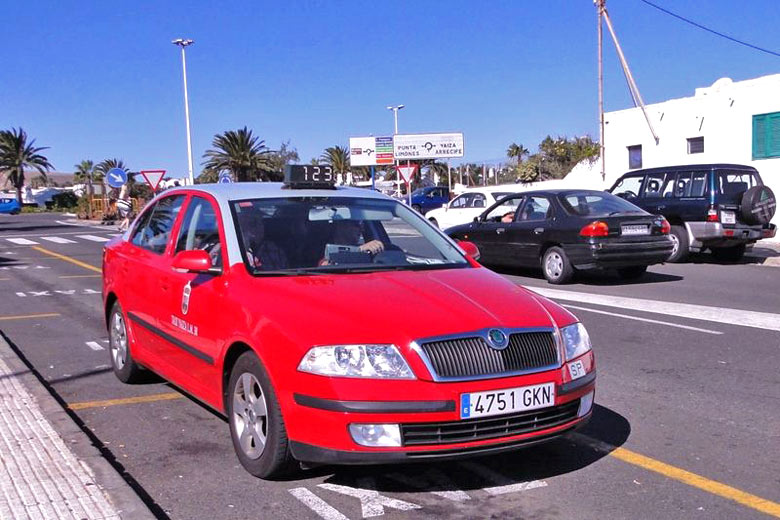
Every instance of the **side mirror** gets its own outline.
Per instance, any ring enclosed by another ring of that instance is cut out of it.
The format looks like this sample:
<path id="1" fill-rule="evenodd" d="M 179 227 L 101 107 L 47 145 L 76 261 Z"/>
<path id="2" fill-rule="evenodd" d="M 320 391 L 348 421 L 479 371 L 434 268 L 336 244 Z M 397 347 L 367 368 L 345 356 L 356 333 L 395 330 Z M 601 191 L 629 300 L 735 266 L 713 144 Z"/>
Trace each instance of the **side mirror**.
<path id="1" fill-rule="evenodd" d="M 172 265 L 173 268 L 183 270 L 190 272 L 204 273 L 213 272 L 211 258 L 208 252 L 201 250 L 188 250 L 177 253 L 174 257 Z"/>
<path id="2" fill-rule="evenodd" d="M 480 252 L 477 246 L 473 242 L 462 240 L 457 240 L 457 244 L 466 255 L 476 261 L 480 259 Z"/>

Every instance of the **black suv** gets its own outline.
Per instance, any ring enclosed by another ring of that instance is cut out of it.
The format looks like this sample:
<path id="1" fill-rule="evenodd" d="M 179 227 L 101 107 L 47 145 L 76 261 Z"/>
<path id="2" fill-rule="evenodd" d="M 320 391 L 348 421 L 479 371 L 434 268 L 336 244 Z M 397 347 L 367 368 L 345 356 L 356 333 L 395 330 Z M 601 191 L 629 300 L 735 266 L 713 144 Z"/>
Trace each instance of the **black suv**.
<path id="1" fill-rule="evenodd" d="M 683 262 L 690 252 L 698 252 L 709 249 L 716 258 L 731 261 L 739 260 L 744 254 L 747 246 L 752 246 L 758 239 L 774 237 L 777 229 L 770 221 L 775 212 L 776 200 L 772 190 L 764 185 L 756 169 L 748 166 L 729 164 L 707 164 L 664 167 L 633 171 L 623 175 L 608 191 L 633 203 L 650 213 L 663 215 L 672 225 L 670 234 L 676 244 L 668 262 Z"/>

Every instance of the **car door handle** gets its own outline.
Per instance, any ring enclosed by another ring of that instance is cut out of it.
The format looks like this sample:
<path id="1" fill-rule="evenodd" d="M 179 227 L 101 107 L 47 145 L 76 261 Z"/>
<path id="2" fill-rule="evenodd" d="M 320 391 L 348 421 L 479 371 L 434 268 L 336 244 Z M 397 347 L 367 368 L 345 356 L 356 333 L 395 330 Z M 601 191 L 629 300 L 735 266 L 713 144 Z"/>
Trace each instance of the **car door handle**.
<path id="1" fill-rule="evenodd" d="M 539 234 L 543 233 L 544 229 L 545 228 L 535 228 L 534 231 L 535 234 Z"/>
<path id="2" fill-rule="evenodd" d="M 666 206 L 664 205 L 660 205 L 656 207 L 658 208 L 656 209 L 661 210 L 666 208 Z"/>
<path id="3" fill-rule="evenodd" d="M 497 234 L 501 234 L 505 232 L 505 228 L 497 228 L 496 231 Z"/>

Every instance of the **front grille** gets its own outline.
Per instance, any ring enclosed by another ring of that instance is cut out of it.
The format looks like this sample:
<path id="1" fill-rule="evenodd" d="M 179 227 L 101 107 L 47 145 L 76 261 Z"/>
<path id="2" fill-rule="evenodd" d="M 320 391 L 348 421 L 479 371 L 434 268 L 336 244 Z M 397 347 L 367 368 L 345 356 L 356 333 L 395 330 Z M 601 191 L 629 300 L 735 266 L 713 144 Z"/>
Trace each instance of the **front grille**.
<path id="1" fill-rule="evenodd" d="M 492 349 L 483 338 L 478 336 L 429 342 L 420 346 L 427 356 L 436 375 L 441 378 L 453 378 L 498 375 L 514 372 L 531 370 L 556 365 L 558 356 L 553 333 L 545 330 L 545 332 L 526 332 L 509 334 L 509 345 L 503 350 Z"/>
<path id="2" fill-rule="evenodd" d="M 579 408 L 579 399 L 563 405 L 501 416 L 447 422 L 402 424 L 401 430 L 403 446 L 449 444 L 505 437 L 538 431 L 562 425 L 575 419 Z"/>

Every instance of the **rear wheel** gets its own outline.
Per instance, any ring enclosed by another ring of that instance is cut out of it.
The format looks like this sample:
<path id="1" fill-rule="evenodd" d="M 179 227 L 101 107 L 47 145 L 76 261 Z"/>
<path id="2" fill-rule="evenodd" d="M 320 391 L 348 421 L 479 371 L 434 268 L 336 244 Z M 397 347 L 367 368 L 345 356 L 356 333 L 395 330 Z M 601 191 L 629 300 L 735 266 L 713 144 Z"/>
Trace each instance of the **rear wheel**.
<path id="1" fill-rule="evenodd" d="M 554 284 L 564 284 L 570 281 L 573 277 L 574 273 L 574 269 L 569 260 L 566 254 L 562 248 L 555 246 L 546 250 L 542 258 L 542 267 L 543 273 L 548 282 Z"/>
<path id="2" fill-rule="evenodd" d="M 243 467 L 254 476 L 262 478 L 275 478 L 289 473 L 294 468 L 294 460 L 291 455 L 287 435 L 278 401 L 265 369 L 256 355 L 252 352 L 246 352 L 239 357 L 232 370 L 228 385 L 227 412 L 231 435 L 236 454 Z"/>
<path id="3" fill-rule="evenodd" d="M 734 247 L 715 248 L 711 248 L 712 256 L 718 260 L 730 262 L 736 262 L 742 259 L 746 250 L 745 244 L 741 244 Z"/>
<path id="4" fill-rule="evenodd" d="M 637 279 L 641 277 L 645 274 L 647 270 L 647 266 L 631 266 L 617 269 L 619 276 L 624 279 Z"/>
<path id="5" fill-rule="evenodd" d="M 685 262 L 689 255 L 689 240 L 687 231 L 684 226 L 676 225 L 672 225 L 670 232 L 670 237 L 673 243 L 673 247 L 672 252 L 667 260 L 668 262 L 675 263 Z"/>
<path id="6" fill-rule="evenodd" d="M 412 207 L 412 209 L 420 213 L 422 213 L 421 210 L 421 206 L 417 204 L 413 204 Z"/>
<path id="7" fill-rule="evenodd" d="M 143 376 L 143 369 L 136 363 L 131 354 L 130 342 L 125 319 L 120 305 L 117 300 L 112 307 L 109 319 L 109 350 L 111 358 L 111 364 L 116 377 L 121 381 L 125 383 L 132 383 L 139 382 Z"/>

